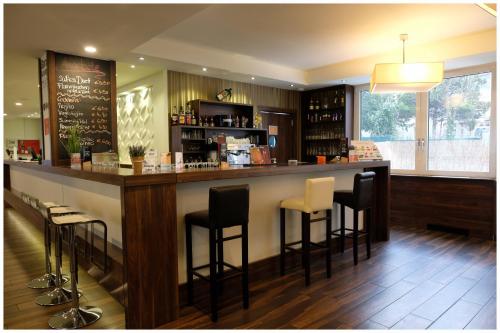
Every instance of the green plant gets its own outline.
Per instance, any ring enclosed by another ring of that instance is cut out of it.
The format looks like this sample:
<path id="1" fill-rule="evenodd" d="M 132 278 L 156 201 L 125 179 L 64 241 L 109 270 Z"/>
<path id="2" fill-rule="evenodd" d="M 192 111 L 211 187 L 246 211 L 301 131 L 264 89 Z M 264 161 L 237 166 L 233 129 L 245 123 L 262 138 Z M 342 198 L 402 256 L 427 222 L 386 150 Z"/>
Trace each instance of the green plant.
<path id="1" fill-rule="evenodd" d="M 140 145 L 135 146 L 133 145 L 134 146 L 129 146 L 129 152 L 130 158 L 140 157 L 144 157 L 146 148 L 144 146 Z"/>
<path id="2" fill-rule="evenodd" d="M 81 148 L 80 141 L 81 137 L 80 135 L 80 131 L 77 126 L 71 126 L 67 131 L 68 136 L 66 144 L 63 143 L 63 145 L 68 154 L 79 153 L 80 153 L 80 146 Z"/>

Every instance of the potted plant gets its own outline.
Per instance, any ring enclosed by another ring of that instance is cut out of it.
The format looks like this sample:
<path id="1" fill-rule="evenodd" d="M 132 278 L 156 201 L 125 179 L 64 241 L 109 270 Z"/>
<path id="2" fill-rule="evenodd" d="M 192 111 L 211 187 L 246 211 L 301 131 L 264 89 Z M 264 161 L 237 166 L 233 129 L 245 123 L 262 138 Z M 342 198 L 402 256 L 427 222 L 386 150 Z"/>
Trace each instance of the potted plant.
<path id="1" fill-rule="evenodd" d="M 62 143 L 65 149 L 69 155 L 71 160 L 71 168 L 81 168 L 80 143 L 80 138 L 81 140 L 80 132 L 77 126 L 71 126 L 67 131 L 68 136 L 66 144 Z"/>
<path id="2" fill-rule="evenodd" d="M 133 146 L 129 146 L 129 154 L 133 165 L 133 169 L 135 174 L 139 174 L 142 173 L 142 169 L 144 160 L 145 152 L 145 147 L 141 145 L 134 146 L 133 144 Z"/>

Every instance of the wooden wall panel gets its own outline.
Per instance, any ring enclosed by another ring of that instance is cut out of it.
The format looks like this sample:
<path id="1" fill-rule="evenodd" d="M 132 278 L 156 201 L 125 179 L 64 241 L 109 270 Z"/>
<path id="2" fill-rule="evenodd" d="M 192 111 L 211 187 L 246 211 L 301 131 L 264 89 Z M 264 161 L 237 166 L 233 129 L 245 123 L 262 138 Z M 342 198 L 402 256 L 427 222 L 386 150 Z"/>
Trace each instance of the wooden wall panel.
<path id="1" fill-rule="evenodd" d="M 208 77 L 173 71 L 168 71 L 168 97 L 170 106 L 185 106 L 188 101 L 196 99 L 201 99 L 216 100 L 216 94 L 223 89 L 228 88 L 232 88 L 232 97 L 230 102 L 249 104 L 256 106 L 266 106 L 290 110 L 297 113 L 300 109 L 300 92 L 296 91 L 276 88 L 253 84 Z"/>
<path id="2" fill-rule="evenodd" d="M 475 236 L 487 239 L 494 239 L 496 231 L 496 180 L 436 177 L 413 176 L 391 175 L 391 223 L 410 225 L 425 228 L 430 224 L 440 226 L 467 230 L 471 236 Z"/>

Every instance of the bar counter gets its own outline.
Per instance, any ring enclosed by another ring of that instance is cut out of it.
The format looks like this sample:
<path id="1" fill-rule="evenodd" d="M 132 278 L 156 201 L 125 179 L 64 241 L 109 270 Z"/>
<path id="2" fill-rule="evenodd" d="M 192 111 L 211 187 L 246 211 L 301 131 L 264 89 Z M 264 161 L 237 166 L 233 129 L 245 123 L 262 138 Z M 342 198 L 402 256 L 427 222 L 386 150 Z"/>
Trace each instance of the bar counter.
<path id="1" fill-rule="evenodd" d="M 7 203 L 13 192 L 26 192 L 42 200 L 54 201 L 73 206 L 102 219 L 108 224 L 109 232 L 108 241 L 122 249 L 123 257 L 123 303 L 126 309 L 126 328 L 154 328 L 177 318 L 179 309 L 179 283 L 185 282 L 185 248 L 183 218 L 186 212 L 208 208 L 208 191 L 210 187 L 245 183 L 250 185 L 249 259 L 251 264 L 273 257 L 279 253 L 279 201 L 289 197 L 303 195 L 305 179 L 313 177 L 335 176 L 335 189 L 351 189 L 354 173 L 365 170 L 376 171 L 376 207 L 374 211 L 374 241 L 388 241 L 390 161 L 380 161 L 317 165 L 232 167 L 228 169 L 203 169 L 148 173 L 134 176 L 132 169 L 94 167 L 87 170 L 77 170 L 66 167 L 55 167 L 11 160 L 4 160 L 4 198 Z M 203 231 L 193 232 L 194 256 L 195 265 L 208 262 L 207 238 Z M 239 266 L 240 246 L 227 245 L 226 251 L 229 262 Z M 290 216 L 291 232 L 287 237 L 300 237 L 298 216 Z M 311 234 L 312 239 L 324 239 L 324 233 L 313 227 Z M 334 221 L 338 221 L 337 212 L 334 208 Z"/>

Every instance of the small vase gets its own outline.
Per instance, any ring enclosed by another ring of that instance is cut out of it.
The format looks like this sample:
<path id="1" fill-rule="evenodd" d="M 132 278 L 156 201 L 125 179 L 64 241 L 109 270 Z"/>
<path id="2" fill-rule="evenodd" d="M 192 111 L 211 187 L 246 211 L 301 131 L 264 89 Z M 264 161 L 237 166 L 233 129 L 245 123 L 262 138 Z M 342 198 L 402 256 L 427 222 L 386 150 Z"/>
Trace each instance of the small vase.
<path id="1" fill-rule="evenodd" d="M 74 169 L 81 169 L 81 157 L 80 153 L 71 153 L 71 168 Z"/>
<path id="2" fill-rule="evenodd" d="M 133 157 L 132 160 L 134 174 L 142 174 L 144 156 L 140 156 L 142 157 Z"/>

